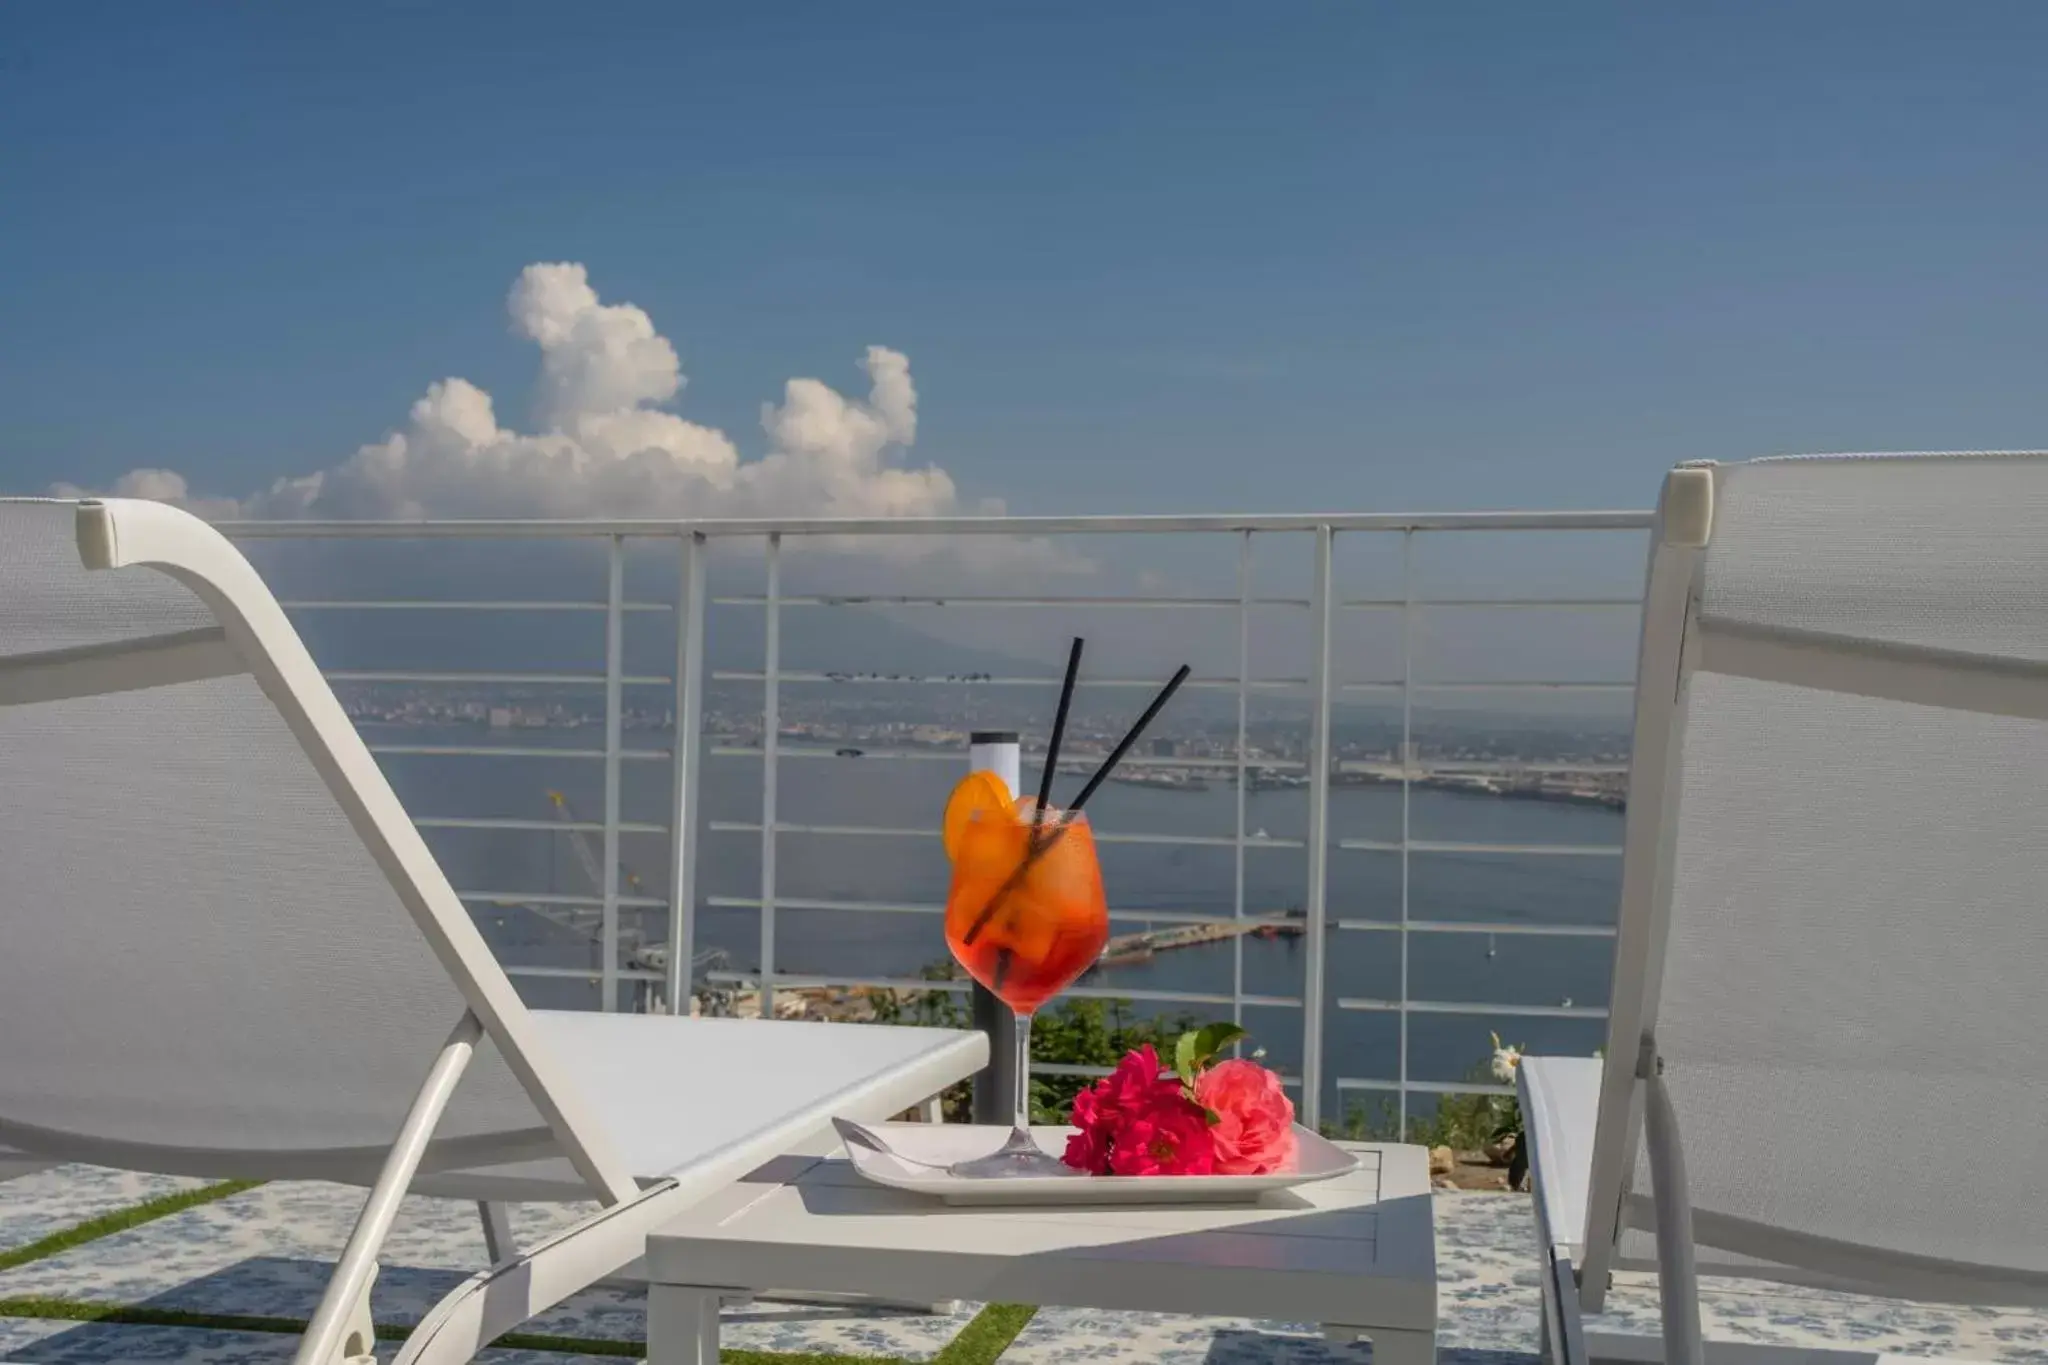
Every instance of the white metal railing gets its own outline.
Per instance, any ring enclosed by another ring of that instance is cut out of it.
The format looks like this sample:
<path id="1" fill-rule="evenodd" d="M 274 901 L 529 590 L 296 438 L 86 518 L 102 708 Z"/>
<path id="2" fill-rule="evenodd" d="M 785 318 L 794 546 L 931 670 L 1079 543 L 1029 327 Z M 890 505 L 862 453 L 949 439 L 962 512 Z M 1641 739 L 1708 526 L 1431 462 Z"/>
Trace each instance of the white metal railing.
<path id="1" fill-rule="evenodd" d="M 698 907 L 749 909 L 760 915 L 759 971 L 711 973 L 715 981 L 759 990 L 766 1015 L 777 987 L 862 986 L 965 992 L 966 982 L 790 974 L 777 968 L 777 909 L 942 914 L 940 904 L 781 896 L 776 881 L 778 839 L 790 833 L 864 839 L 936 838 L 936 829 L 789 821 L 778 808 L 779 763 L 833 757 L 832 750 L 783 744 L 779 724 L 782 686 L 821 683 L 993 687 L 1057 687 L 1057 676 L 926 676 L 835 674 L 781 668 L 783 613 L 790 609 L 902 607 L 1168 610 L 1235 614 L 1238 666 L 1233 676 L 1191 677 L 1187 688 L 1235 692 L 1235 744 L 1230 758 L 1127 758 L 1128 765 L 1206 766 L 1235 773 L 1236 811 L 1232 835 L 1102 831 L 1098 842 L 1227 847 L 1235 852 L 1231 916 L 1146 912 L 1141 918 L 1164 923 L 1245 920 L 1246 850 L 1301 849 L 1306 857 L 1306 963 L 1299 997 L 1246 993 L 1243 936 L 1234 936 L 1231 993 L 1083 987 L 1070 994 L 1191 1005 L 1301 1009 L 1301 1096 L 1305 1120 L 1317 1120 L 1328 1063 L 1321 1024 L 1326 1007 L 1399 1016 L 1398 1074 L 1332 1077 L 1335 1091 L 1391 1094 L 1405 1125 L 1409 1096 L 1507 1089 L 1410 1077 L 1410 1016 L 1441 1014 L 1601 1019 L 1602 1007 L 1418 1000 L 1410 993 L 1409 942 L 1418 932 L 1611 939 L 1613 925 L 1417 919 L 1410 915 L 1410 855 L 1421 852 L 1576 858 L 1617 858 L 1620 846 L 1473 842 L 1417 838 L 1412 821 L 1414 702 L 1419 695 L 1488 693 L 1628 693 L 1632 683 L 1599 679 L 1439 680 L 1413 677 L 1413 627 L 1419 609 L 1635 609 L 1638 597 L 1417 596 L 1412 554 L 1417 537 L 1479 531 L 1644 532 L 1651 522 L 1646 511 L 1392 515 L 1188 516 L 662 521 L 224 522 L 219 529 L 239 540 L 593 541 L 608 551 L 605 600 L 301 597 L 284 602 L 293 613 L 339 611 L 602 614 L 603 667 L 578 670 L 330 669 L 334 682 L 602 688 L 602 747 L 372 743 L 379 756 L 523 757 L 602 764 L 602 814 L 596 819 L 548 821 L 438 813 L 416 819 L 424 829 L 576 831 L 602 837 L 601 888 L 594 896 L 518 887 L 458 888 L 473 907 L 513 901 L 597 912 L 602 1007 L 618 1008 L 621 982 L 650 983 L 670 1002 L 689 997 Z M 1237 538 L 1237 592 L 1229 597 L 783 594 L 781 551 L 786 538 L 1157 535 L 1166 533 Z M 1400 701 L 1399 838 L 1330 838 L 1330 776 L 1355 767 L 1333 757 L 1331 700 L 1360 694 Z M 713 745 L 710 755 L 762 760 L 758 820 L 707 820 L 699 812 L 705 690 L 712 681 L 761 687 L 761 746 Z M 1398 919 L 1333 918 L 1327 910 L 1330 850 L 1394 853 L 1401 859 Z M 1402 670 L 1399 677 L 1333 679 L 1332 624 L 1338 612 L 1399 612 Z M 1326 993 L 1329 932 L 1389 935 L 1399 947 L 1399 993 L 1387 999 Z M 1310 716 L 1307 760 L 1248 759 L 1249 702 L 1256 693 L 1306 690 Z M 1399 537 L 1401 595 L 1343 599 L 1332 582 L 1333 545 L 1346 536 Z M 1310 624 L 1309 672 L 1304 677 L 1257 677 L 1252 674 L 1251 613 L 1264 607 L 1303 610 Z M 1247 832 L 1248 776 L 1253 768 L 1307 774 L 1307 828 L 1302 839 Z M 700 833 L 755 834 L 761 853 L 757 895 L 698 896 Z M 706 668 L 706 614 L 711 605 L 763 612 L 765 655 L 760 670 Z M 1253 538 L 1296 537 L 1309 543 L 1309 596 L 1260 596 L 1253 592 Z M 625 671 L 624 621 L 639 614 L 678 614 L 674 669 L 665 675 Z M 708 547 L 733 540 L 764 545 L 765 592 L 714 596 L 709 591 Z M 656 541 L 677 547 L 675 601 L 628 600 L 625 591 L 628 545 Z M 620 809 L 623 764 L 671 762 L 670 819 L 628 822 Z M 622 732 L 626 690 L 660 688 L 672 697 L 672 748 L 625 747 Z M 620 838 L 631 834 L 667 840 L 669 883 L 665 898 L 635 894 L 620 885 Z M 662 909 L 669 937 L 663 971 L 621 965 L 620 910 Z M 871 757 L 960 763 L 964 756 L 911 748 L 866 750 Z M 1437 760 L 1433 773 L 1513 772 L 1510 762 Z M 588 978 L 587 968 L 507 965 L 514 976 Z M 1087 678 L 1085 689 L 1155 688 L 1157 678 Z M 1614 773 L 1626 765 L 1558 763 L 1549 770 Z"/>

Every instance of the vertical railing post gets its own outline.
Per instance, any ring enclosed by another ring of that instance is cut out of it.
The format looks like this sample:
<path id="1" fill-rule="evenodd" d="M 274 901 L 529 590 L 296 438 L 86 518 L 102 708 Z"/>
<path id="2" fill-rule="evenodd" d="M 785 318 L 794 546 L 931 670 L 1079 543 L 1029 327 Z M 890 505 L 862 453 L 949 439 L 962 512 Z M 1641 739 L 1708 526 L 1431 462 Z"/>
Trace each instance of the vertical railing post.
<path id="1" fill-rule="evenodd" d="M 696 900 L 697 841 L 703 694 L 705 675 L 706 544 L 703 535 L 690 530 L 681 538 L 678 591 L 675 624 L 677 639 L 674 675 L 675 703 L 672 758 L 671 865 L 668 938 L 669 948 L 665 992 L 671 1014 L 690 1013 Z"/>
<path id="2" fill-rule="evenodd" d="M 760 1014 L 763 1019 L 773 1018 L 773 977 L 775 970 L 775 934 L 777 787 L 779 759 L 780 584 L 780 533 L 769 534 L 766 547 L 765 637 L 763 716 L 763 759 L 761 832 L 759 988 Z"/>
<path id="3" fill-rule="evenodd" d="M 1414 530 L 1402 531 L 1402 618 L 1400 642 L 1402 662 L 1400 899 L 1399 950 L 1397 1140 L 1405 1141 L 1408 1128 L 1410 1003 L 1409 998 L 1410 951 L 1410 875 L 1411 799 L 1415 760 L 1412 717 L 1412 700 L 1414 591 L 1412 557 Z"/>
<path id="4" fill-rule="evenodd" d="M 1235 761 L 1235 811 L 1233 915 L 1240 931 L 1233 935 L 1233 1023 L 1243 1025 L 1244 971 L 1244 937 L 1241 923 L 1246 913 L 1247 738 L 1250 655 L 1250 610 L 1252 575 L 1252 531 L 1241 532 L 1238 574 L 1238 672 L 1236 704 Z"/>
<path id="5" fill-rule="evenodd" d="M 1304 1024 L 1302 1122 L 1314 1129 L 1320 1114 L 1323 1049 L 1323 1011 L 1327 915 L 1326 910 L 1329 782 L 1332 757 L 1330 680 L 1331 666 L 1332 591 L 1331 581 L 1333 532 L 1326 523 L 1315 530 L 1311 611 L 1312 648 L 1309 681 L 1312 706 L 1309 752 L 1307 906 L 1307 948 L 1303 994 Z"/>
<path id="6" fill-rule="evenodd" d="M 603 810 L 603 859 L 600 981 L 603 1012 L 618 1010 L 619 960 L 619 843 L 622 722 L 624 537 L 614 535 L 610 539 L 606 624 L 605 739 Z"/>
<path id="7" fill-rule="evenodd" d="M 970 987 L 970 1025 L 989 1039 L 990 1061 L 973 1079 L 970 1114 L 972 1122 L 982 1125 L 1008 1125 L 1014 1120 L 1018 1082 L 1017 1016 L 993 991 L 976 981 Z M 983 731 L 970 733 L 969 768 L 995 772 L 1010 790 L 1021 790 L 1021 736 L 1013 732 Z"/>

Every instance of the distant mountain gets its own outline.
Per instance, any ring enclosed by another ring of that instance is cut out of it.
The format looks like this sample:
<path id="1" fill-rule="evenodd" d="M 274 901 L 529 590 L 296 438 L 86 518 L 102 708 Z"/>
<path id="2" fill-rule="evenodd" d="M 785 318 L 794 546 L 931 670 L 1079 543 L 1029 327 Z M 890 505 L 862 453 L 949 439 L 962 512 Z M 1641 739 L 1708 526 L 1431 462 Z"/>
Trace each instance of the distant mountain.
<path id="1" fill-rule="evenodd" d="M 539 604 L 528 610 L 453 610 L 376 607 L 293 610 L 294 623 L 324 669 L 378 671 L 603 672 L 605 659 L 605 614 L 593 607 L 605 598 L 603 555 L 594 547 L 576 544 L 520 546 L 488 541 L 439 543 L 387 542 L 256 544 L 253 556 L 281 599 L 293 601 L 460 601 Z M 787 606 L 779 614 L 782 670 L 932 676 L 1045 674 L 1048 665 L 942 639 L 875 611 L 854 607 Z M 759 672 L 766 656 L 766 613 L 760 605 L 714 604 L 707 608 L 706 645 L 712 669 Z M 675 623 L 669 610 L 629 610 L 625 615 L 624 666 L 628 675 L 670 674 L 675 660 Z M 676 590 L 673 561 L 652 564 L 649 557 L 629 559 L 625 598 L 628 603 L 672 605 Z M 737 573 L 724 572 L 712 580 L 713 597 L 759 593 Z"/>
<path id="2" fill-rule="evenodd" d="M 538 609 L 457 611 L 374 608 L 293 611 L 294 621 L 323 669 L 388 672 L 603 673 L 605 662 L 604 611 L 607 561 L 599 545 L 578 543 L 389 541 L 253 543 L 247 547 L 280 598 L 291 600 L 420 600 L 547 604 Z M 784 671 L 942 678 L 975 675 L 1053 677 L 1062 660 L 1044 643 L 1058 633 L 1039 621 L 1032 648 L 1014 653 L 953 641 L 919 627 L 928 618 L 938 630 L 972 607 L 933 610 L 793 605 L 781 609 L 781 664 Z M 1605 730 L 1627 720 L 1627 696 L 1566 694 L 1539 704 L 1527 693 L 1475 696 L 1448 707 L 1442 694 L 1417 695 L 1413 719 L 1418 732 Z M 898 713 L 1001 727 L 1043 727 L 1052 708 L 1052 687 L 847 686 L 840 695 L 881 704 Z M 713 604 L 707 610 L 707 651 L 713 670 L 759 672 L 765 664 L 765 613 L 758 604 Z M 625 618 L 624 667 L 628 675 L 669 676 L 675 665 L 674 621 L 669 610 L 630 610 Z M 627 603 L 671 605 L 677 589 L 674 552 L 644 551 L 626 559 Z M 1172 708 L 1178 723 L 1235 728 L 1236 694 L 1221 688 L 1184 690 Z M 1399 723 L 1398 703 L 1340 695 L 1332 703 L 1339 730 L 1374 736 Z M 1083 690 L 1075 718 L 1133 716 L 1145 698 L 1135 690 Z M 1251 718 L 1307 722 L 1306 696 L 1267 691 L 1252 696 Z M 759 595 L 759 564 L 716 568 L 710 591 L 715 598 Z M 757 680 L 715 684 L 712 699 L 743 709 L 760 695 Z M 822 695 L 829 683 L 788 683 L 783 692 L 792 704 Z M 629 688 L 628 705 L 659 708 L 662 688 Z M 1254 669 L 1270 676 L 1297 666 L 1286 660 L 1259 660 Z M 1528 665 L 1536 671 L 1572 672 L 1570 663 Z M 815 561 L 803 567 L 812 579 L 831 567 Z M 1225 677 L 1232 669 L 1205 665 Z"/>

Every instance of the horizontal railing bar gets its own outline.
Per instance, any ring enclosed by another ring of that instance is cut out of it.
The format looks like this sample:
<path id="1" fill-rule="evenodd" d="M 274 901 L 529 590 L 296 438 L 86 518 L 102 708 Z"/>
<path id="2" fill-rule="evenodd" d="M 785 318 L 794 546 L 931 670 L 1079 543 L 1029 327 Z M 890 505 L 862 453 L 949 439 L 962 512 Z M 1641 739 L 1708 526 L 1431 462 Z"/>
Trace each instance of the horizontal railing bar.
<path id="1" fill-rule="evenodd" d="M 1499 608 L 1522 609 L 1555 608 L 1579 609 L 1623 607 L 1641 609 L 1641 597 L 1585 598 L 1425 598 L 1407 599 L 1395 597 L 1350 599 L 1337 604 L 1343 608 L 1368 610 L 1413 608 Z"/>
<path id="2" fill-rule="evenodd" d="M 1441 759 L 1429 761 L 1426 771 L 1435 773 L 1524 775 L 1532 773 L 1586 775 L 1628 773 L 1629 765 L 1625 762 L 1525 761 Z"/>
<path id="3" fill-rule="evenodd" d="M 584 760 L 603 760 L 607 754 L 601 749 L 501 746 L 369 744 L 370 753 L 411 756 L 561 758 Z M 621 759 L 627 761 L 668 761 L 672 755 L 669 749 L 626 749 L 620 751 Z"/>
<path id="4" fill-rule="evenodd" d="M 1062 995 L 1083 998 L 1229 1006 L 1233 1004 L 1233 996 L 1226 994 L 1114 987 L 1074 986 L 1064 991 Z M 1249 1007 L 1301 1008 L 1301 1000 L 1297 997 L 1271 996 L 1246 993 L 1237 1002 Z"/>
<path id="5" fill-rule="evenodd" d="M 585 969 L 558 967 L 506 965 L 500 969 L 508 976 L 563 979 L 581 979 L 596 984 L 602 979 L 602 968 L 589 968 Z M 620 967 L 615 974 L 620 980 L 661 981 L 665 979 L 662 973 L 649 970 Z"/>
<path id="6" fill-rule="evenodd" d="M 1634 681 L 1606 680 L 1454 680 L 1436 681 L 1417 679 L 1409 685 L 1418 692 L 1556 691 L 1585 692 L 1634 692 Z"/>
<path id="7" fill-rule="evenodd" d="M 944 904 L 791 897 L 778 894 L 774 902 L 777 911 L 791 910 L 838 911 L 876 913 L 944 914 Z M 717 896 L 705 897 L 705 905 L 715 908 L 759 910 L 764 905 L 759 897 Z"/>
<path id="8" fill-rule="evenodd" d="M 1339 1091 L 1362 1091 L 1397 1092 L 1403 1089 L 1413 1092 L 1446 1095 L 1480 1094 L 1493 1095 L 1515 1095 L 1516 1091 L 1514 1086 L 1492 1083 L 1468 1082 L 1440 1082 L 1409 1080 L 1404 1083 L 1400 1081 L 1341 1077 L 1334 1082 Z"/>
<path id="9" fill-rule="evenodd" d="M 1332 921 L 1332 926 L 1341 930 L 1379 932 L 1451 933 L 1541 937 L 1559 937 L 1614 938 L 1617 930 L 1611 925 L 1539 925 L 1520 922 L 1419 920 L 1397 921 L 1340 918 Z"/>
<path id="10" fill-rule="evenodd" d="M 1224 608 L 1235 610 L 1244 605 L 1255 607 L 1309 607 L 1307 598 L 1255 598 L 1241 604 L 1237 597 L 1053 596 L 950 594 L 873 594 L 869 595 L 793 595 L 776 597 L 777 606 L 845 607 L 850 606 L 928 606 L 1170 608 Z M 745 594 L 711 598 L 713 605 L 734 606 L 765 606 L 769 600 L 765 595 Z"/>
<path id="11" fill-rule="evenodd" d="M 1341 839 L 1335 845 L 1342 850 L 1399 853 L 1405 848 L 1412 853 L 1440 853 L 1551 856 L 1621 856 L 1622 848 L 1617 845 L 1518 844 L 1451 841 L 1409 840 L 1405 844 L 1398 840 Z"/>
<path id="12" fill-rule="evenodd" d="M 323 670 L 328 681 L 469 684 L 572 685 L 603 686 L 608 682 L 604 673 L 560 672 L 549 671 L 529 672 L 349 670 Z M 673 679 L 660 675 L 627 675 L 620 680 L 624 685 L 645 686 L 669 686 Z"/>
<path id="13" fill-rule="evenodd" d="M 1229 771 L 1237 768 L 1238 759 L 1219 757 L 1153 757 L 1130 755 L 1121 760 L 1118 768 L 1199 768 Z M 859 758 L 943 762 L 957 766 L 963 760 L 959 749 L 887 749 L 847 745 L 860 748 Z M 778 758 L 807 760 L 855 757 L 828 748 L 793 748 L 785 742 L 778 745 Z M 1301 771 L 1307 765 L 1297 760 L 1255 759 L 1243 764 L 1250 771 Z M 760 745 L 719 745 L 708 751 L 718 757 L 761 757 L 765 750 Z M 1071 758 L 1061 764 L 1061 772 L 1080 775 L 1089 773 L 1098 757 Z M 1043 759 L 1043 753 L 1026 750 L 1020 755 L 1024 760 Z"/>
<path id="14" fill-rule="evenodd" d="M 1300 916 L 1284 910 L 1264 911 L 1248 911 L 1241 920 L 1230 914 L 1214 914 L 1146 909 L 1111 910 L 1111 920 L 1164 923 L 1230 925 L 1240 923 L 1253 926 L 1297 924 L 1305 925 Z"/>
<path id="15" fill-rule="evenodd" d="M 416 521 L 394 520 L 217 521 L 213 524 L 220 533 L 233 540 L 503 540 L 511 539 L 603 541 L 614 537 L 677 539 L 687 532 L 686 524 L 643 520 L 559 519 L 425 519 Z"/>
<path id="16" fill-rule="evenodd" d="M 1532 530 L 1641 531 L 1652 526 L 1652 512 L 1626 511 L 1436 513 L 1432 514 L 1346 514 L 1074 516 L 657 520 L 647 519 L 588 520 L 222 521 L 216 524 L 223 534 L 242 539 L 381 538 L 598 538 L 614 536 L 711 537 L 811 536 L 1038 535 L 1058 534 L 1312 532 L 1326 526 L 1339 532 L 1473 531 Z"/>
<path id="17" fill-rule="evenodd" d="M 1035 1075 L 1059 1076 L 1083 1078 L 1108 1076 L 1113 1073 L 1113 1069 L 1105 1066 L 1044 1062 L 1033 1059 L 1030 1068 Z M 1296 1086 L 1300 1084 L 1299 1074 L 1284 1072 L 1276 1073 L 1283 1085 Z"/>
<path id="18" fill-rule="evenodd" d="M 493 906 L 550 905 L 602 909 L 605 903 L 601 896 L 566 893 L 536 893 L 512 891 L 458 891 L 456 897 L 466 903 L 485 904 Z M 661 898 L 620 894 L 614 900 L 618 906 L 633 908 L 667 909 L 668 902 Z"/>
<path id="19" fill-rule="evenodd" d="M 598 601 L 475 599 L 299 599 L 284 601 L 278 604 L 288 610 L 435 610 L 541 612 L 559 611 L 605 613 L 609 603 Z M 671 612 L 672 605 L 656 602 L 628 602 L 620 604 L 625 612 Z"/>
<path id="20" fill-rule="evenodd" d="M 936 828 L 922 828 L 816 824 L 779 822 L 774 826 L 777 834 L 802 834 L 859 837 L 937 838 L 941 832 Z M 1098 833 L 1094 837 L 1097 844 L 1139 844 L 1218 847 L 1236 847 L 1235 836 L 1206 836 L 1136 833 Z M 757 822 L 711 821 L 707 828 L 718 833 L 761 833 L 761 827 Z M 1257 839 L 1248 836 L 1244 841 L 1247 847 L 1305 848 L 1303 840 L 1275 838 Z"/>
<path id="21" fill-rule="evenodd" d="M 777 683 L 864 685 L 1039 686 L 1058 687 L 1064 679 L 1052 676 L 1005 676 L 982 674 L 884 674 L 864 672 L 783 671 L 773 675 Z M 1242 685 L 1250 690 L 1275 690 L 1307 687 L 1307 679 L 1287 678 L 1252 680 L 1242 683 L 1236 678 L 1190 678 L 1183 683 L 1183 687 L 1235 691 Z M 1157 690 L 1161 681 L 1156 678 L 1081 678 L 1076 687 Z M 710 675 L 714 681 L 752 682 L 765 683 L 770 675 L 758 670 L 714 670 Z"/>
<path id="22" fill-rule="evenodd" d="M 966 980 L 907 978 L 859 978 L 776 972 L 774 984 L 778 991 L 795 988 L 877 989 L 907 991 L 938 991 L 957 994 L 967 993 L 974 983 Z M 705 974 L 705 979 L 711 983 L 758 987 L 759 972 L 713 971 Z"/>
<path id="23" fill-rule="evenodd" d="M 516 831 L 603 833 L 606 827 L 603 822 L 484 817 L 413 817 L 413 824 L 423 828 L 462 829 Z M 652 823 L 619 822 L 616 827 L 621 834 L 668 834 L 667 824 Z"/>
<path id="24" fill-rule="evenodd" d="M 1627 774 L 1629 763 L 1529 763 L 1525 761 L 1486 761 L 1482 759 L 1456 759 L 1403 770 L 1392 763 L 1372 763 L 1358 759 L 1347 759 L 1337 766 L 1338 774 L 1362 774 L 1382 779 L 1390 786 L 1404 779 L 1410 782 L 1429 782 L 1434 778 L 1488 774 L 1510 778 L 1565 776 L 1584 779 L 1599 774 Z"/>
<path id="25" fill-rule="evenodd" d="M 1579 845 L 1540 843 L 1529 844 L 1412 840 L 1407 844 L 1410 852 L 1435 853 L 1460 853 L 1527 856 L 1602 857 L 1620 857 L 1623 849 L 1618 845 Z"/>
<path id="26" fill-rule="evenodd" d="M 1400 691 L 1404 686 L 1414 692 L 1452 692 L 1456 693 L 1536 691 L 1585 692 L 1633 692 L 1635 683 L 1619 681 L 1547 681 L 1543 680 L 1473 681 L 1457 680 L 1435 681 L 1417 679 L 1404 684 L 1401 680 L 1368 680 L 1340 683 L 1337 690 L 1354 693 Z"/>
<path id="27" fill-rule="evenodd" d="M 813 974 L 776 972 L 774 982 L 776 991 L 806 988 L 923 990 L 940 990 L 964 994 L 973 984 L 969 981 L 847 977 Z M 1233 1003 L 1230 995 L 1131 988 L 1073 986 L 1061 993 L 1065 997 L 1190 1004 L 1227 1005 Z M 1280 1008 L 1299 1008 L 1301 1002 L 1295 997 L 1248 995 L 1241 998 L 1244 1005 Z M 758 973 L 716 972 L 707 975 L 707 980 L 752 986 L 758 985 Z"/>
<path id="28" fill-rule="evenodd" d="M 1340 997 L 1335 1003 L 1340 1010 L 1359 1012 L 1421 1013 L 1426 1014 L 1534 1017 L 1589 1019 L 1606 1019 L 1608 1012 L 1604 1007 L 1546 1006 L 1434 1001 L 1410 999 L 1405 1004 L 1400 1000 L 1362 997 Z"/>
<path id="29" fill-rule="evenodd" d="M 1311 605 L 1307 598 L 1281 597 L 1197 597 L 1113 595 L 857 594 L 849 595 L 786 595 L 774 600 L 782 607 L 916 606 L 1166 608 L 1237 609 L 1241 607 L 1305 608 Z M 292 599 L 279 602 L 286 610 L 418 610 L 604 613 L 609 605 L 602 601 L 547 599 Z M 1345 601 L 1337 605 L 1348 610 L 1397 610 L 1403 608 L 1455 608 L 1554 609 L 1641 608 L 1640 597 L 1567 599 L 1533 598 L 1481 598 L 1437 599 L 1365 598 Z M 710 598 L 711 605 L 759 607 L 770 601 L 764 594 L 735 594 Z M 625 612 L 670 613 L 675 608 L 666 602 L 627 601 L 620 605 Z"/>
<path id="30" fill-rule="evenodd" d="M 774 828 L 777 834 L 795 833 L 836 836 L 860 837 L 937 838 L 941 832 L 937 829 L 806 824 L 778 822 Z M 762 826 L 757 822 L 711 820 L 707 826 L 709 832 L 761 834 Z"/>
<path id="31" fill-rule="evenodd" d="M 870 901 L 833 898 L 796 898 L 777 894 L 775 901 L 776 909 L 898 913 L 944 914 L 946 907 L 941 903 Z M 1114 922 L 1232 925 L 1241 922 L 1233 916 L 1165 910 L 1129 909 L 1109 911 L 1109 919 Z M 706 898 L 706 905 L 717 908 L 759 910 L 764 903 L 757 897 L 711 896 Z M 1300 920 L 1284 911 L 1249 912 L 1241 921 L 1248 925 L 1282 925 Z"/>

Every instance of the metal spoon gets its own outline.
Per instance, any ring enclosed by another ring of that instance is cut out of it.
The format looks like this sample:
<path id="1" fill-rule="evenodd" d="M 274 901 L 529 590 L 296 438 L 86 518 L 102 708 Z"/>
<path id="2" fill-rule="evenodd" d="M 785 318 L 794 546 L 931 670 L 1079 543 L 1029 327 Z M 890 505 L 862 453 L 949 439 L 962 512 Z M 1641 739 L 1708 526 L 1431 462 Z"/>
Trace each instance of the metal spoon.
<path id="1" fill-rule="evenodd" d="M 943 1171 L 949 1169 L 949 1163 L 935 1163 L 907 1156 L 896 1149 L 878 1134 L 864 1125 L 847 1118 L 836 1117 L 831 1120 L 835 1129 L 845 1143 L 863 1148 L 911 1166 Z"/>

